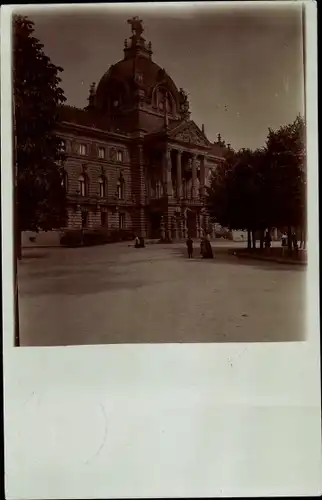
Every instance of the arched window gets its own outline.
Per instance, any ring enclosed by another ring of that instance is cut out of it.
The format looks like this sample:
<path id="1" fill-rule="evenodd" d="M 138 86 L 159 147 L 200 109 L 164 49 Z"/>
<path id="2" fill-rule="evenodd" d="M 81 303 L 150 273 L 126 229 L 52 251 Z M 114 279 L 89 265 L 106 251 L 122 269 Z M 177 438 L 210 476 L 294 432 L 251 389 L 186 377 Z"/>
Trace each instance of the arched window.
<path id="1" fill-rule="evenodd" d="M 116 154 L 116 158 L 118 162 L 123 162 L 123 152 L 119 150 L 118 150 Z"/>
<path id="2" fill-rule="evenodd" d="M 87 196 L 88 190 L 88 179 L 86 175 L 87 174 L 81 174 L 79 177 L 79 191 L 81 196 Z"/>
<path id="3" fill-rule="evenodd" d="M 122 178 L 120 178 L 117 183 L 117 197 L 120 201 L 121 200 L 124 198 L 124 179 Z"/>
<path id="4" fill-rule="evenodd" d="M 66 194 L 68 191 L 68 175 L 66 171 L 64 169 L 61 174 L 61 184 Z"/>
<path id="5" fill-rule="evenodd" d="M 160 111 L 165 111 L 165 105 L 168 112 L 168 113 L 172 114 L 173 112 L 173 102 L 171 94 L 165 89 L 164 88 L 160 88 L 155 92 L 154 103 L 159 110 Z"/>
<path id="6" fill-rule="evenodd" d="M 99 179 L 99 194 L 101 198 L 107 197 L 106 196 L 106 188 L 107 182 L 105 176 L 102 175 Z"/>

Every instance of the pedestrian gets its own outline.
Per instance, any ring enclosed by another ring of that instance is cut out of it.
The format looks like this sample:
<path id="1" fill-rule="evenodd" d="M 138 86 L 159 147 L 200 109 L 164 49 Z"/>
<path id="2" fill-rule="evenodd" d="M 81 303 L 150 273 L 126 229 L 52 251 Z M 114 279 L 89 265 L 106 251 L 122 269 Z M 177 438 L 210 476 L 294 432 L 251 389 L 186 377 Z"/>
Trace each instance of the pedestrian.
<path id="1" fill-rule="evenodd" d="M 139 247 L 141 248 L 145 248 L 145 242 L 143 237 L 139 237 Z"/>
<path id="2" fill-rule="evenodd" d="M 136 236 L 135 239 L 135 248 L 140 248 L 140 241 L 138 236 Z"/>
<path id="3" fill-rule="evenodd" d="M 271 247 L 271 236 L 269 232 L 270 231 L 266 231 L 266 233 L 264 239 L 265 248 L 268 249 Z"/>
<path id="4" fill-rule="evenodd" d="M 292 241 L 293 247 L 296 252 L 298 252 L 298 243 L 297 236 L 295 232 L 293 232 L 292 235 Z"/>
<path id="5" fill-rule="evenodd" d="M 189 235 L 188 238 L 186 242 L 187 250 L 188 254 L 188 258 L 193 258 L 193 241 L 191 237 Z"/>
<path id="6" fill-rule="evenodd" d="M 212 259 L 213 257 L 213 253 L 211 245 L 209 236 L 207 234 L 201 239 L 200 251 L 202 258 L 207 259 Z"/>

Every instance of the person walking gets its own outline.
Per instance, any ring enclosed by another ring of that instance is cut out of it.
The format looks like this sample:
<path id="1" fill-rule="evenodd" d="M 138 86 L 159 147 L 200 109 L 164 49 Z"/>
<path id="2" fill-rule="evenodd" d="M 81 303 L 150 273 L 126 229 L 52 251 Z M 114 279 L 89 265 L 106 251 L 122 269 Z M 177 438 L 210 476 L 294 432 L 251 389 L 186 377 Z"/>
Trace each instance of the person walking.
<path id="1" fill-rule="evenodd" d="M 186 242 L 187 250 L 188 254 L 188 258 L 193 258 L 193 241 L 191 237 L 189 235 L 188 238 Z"/>

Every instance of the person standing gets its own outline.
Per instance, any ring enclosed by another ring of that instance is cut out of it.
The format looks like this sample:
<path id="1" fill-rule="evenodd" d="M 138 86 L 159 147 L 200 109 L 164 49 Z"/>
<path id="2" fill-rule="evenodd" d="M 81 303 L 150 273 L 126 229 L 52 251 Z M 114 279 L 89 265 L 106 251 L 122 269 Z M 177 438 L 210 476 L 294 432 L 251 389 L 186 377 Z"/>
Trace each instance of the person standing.
<path id="1" fill-rule="evenodd" d="M 265 248 L 268 249 L 271 247 L 271 236 L 269 232 L 270 231 L 266 231 L 266 233 L 264 239 Z"/>
<path id="2" fill-rule="evenodd" d="M 298 250 L 298 241 L 296 232 L 294 231 L 292 234 L 292 243 L 293 247 L 297 254 Z"/>
<path id="3" fill-rule="evenodd" d="M 193 258 L 193 241 L 191 237 L 189 235 L 188 238 L 186 242 L 187 250 L 188 254 L 188 258 Z"/>
<path id="4" fill-rule="evenodd" d="M 213 253 L 210 241 L 210 239 L 207 234 L 202 239 L 201 241 L 200 250 L 202 258 L 207 259 L 212 259 L 213 257 Z"/>

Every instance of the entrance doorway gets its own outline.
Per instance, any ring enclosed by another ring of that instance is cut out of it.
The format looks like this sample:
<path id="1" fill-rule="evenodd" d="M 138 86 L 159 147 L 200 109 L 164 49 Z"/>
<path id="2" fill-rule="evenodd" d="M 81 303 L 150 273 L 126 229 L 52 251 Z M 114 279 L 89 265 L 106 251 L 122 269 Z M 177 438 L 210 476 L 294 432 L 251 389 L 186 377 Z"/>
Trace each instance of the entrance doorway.
<path id="1" fill-rule="evenodd" d="M 187 213 L 187 223 L 188 235 L 192 238 L 197 238 L 197 229 L 196 214 L 194 211 L 190 210 L 188 210 Z"/>
<path id="2" fill-rule="evenodd" d="M 160 238 L 161 234 L 160 235 L 161 229 L 161 213 L 159 212 L 152 212 L 150 215 L 150 229 L 151 233 L 150 236 L 152 239 L 156 239 Z"/>

